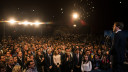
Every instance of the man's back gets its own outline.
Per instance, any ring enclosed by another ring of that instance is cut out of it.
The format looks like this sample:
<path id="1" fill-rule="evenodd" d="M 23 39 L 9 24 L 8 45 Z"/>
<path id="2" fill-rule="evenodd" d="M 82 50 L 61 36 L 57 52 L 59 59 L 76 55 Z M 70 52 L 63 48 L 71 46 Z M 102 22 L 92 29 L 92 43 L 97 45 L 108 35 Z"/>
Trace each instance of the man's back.
<path id="1" fill-rule="evenodd" d="M 113 49 L 112 54 L 113 52 L 112 56 L 113 55 L 114 62 L 118 63 L 122 63 L 124 61 L 125 55 L 126 43 L 126 39 L 125 35 L 123 31 L 119 31 L 119 32 L 115 34 L 113 44 Z"/>

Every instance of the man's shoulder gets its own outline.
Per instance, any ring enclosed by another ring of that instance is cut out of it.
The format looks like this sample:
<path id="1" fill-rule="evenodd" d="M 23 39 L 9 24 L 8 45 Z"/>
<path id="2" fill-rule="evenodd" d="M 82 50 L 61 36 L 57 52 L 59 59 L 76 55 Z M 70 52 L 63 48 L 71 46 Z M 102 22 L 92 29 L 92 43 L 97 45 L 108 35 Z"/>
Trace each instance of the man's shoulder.
<path id="1" fill-rule="evenodd" d="M 32 72 L 32 69 L 30 68 L 25 72 Z"/>
<path id="2" fill-rule="evenodd" d="M 125 38 L 128 32 L 122 31 L 120 31 L 116 34 L 120 36 L 121 36 Z"/>
<path id="3" fill-rule="evenodd" d="M 116 34 L 125 34 L 127 32 L 124 31 L 120 31 Z"/>

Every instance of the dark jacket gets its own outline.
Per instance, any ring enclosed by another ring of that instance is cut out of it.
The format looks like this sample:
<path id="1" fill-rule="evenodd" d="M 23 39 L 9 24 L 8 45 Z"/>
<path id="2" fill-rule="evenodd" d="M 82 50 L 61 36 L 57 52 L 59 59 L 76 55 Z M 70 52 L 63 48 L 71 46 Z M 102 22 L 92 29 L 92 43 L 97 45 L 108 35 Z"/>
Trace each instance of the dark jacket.
<path id="1" fill-rule="evenodd" d="M 126 44 L 126 37 L 123 31 L 119 31 L 118 33 L 115 33 L 113 41 L 111 51 L 110 49 L 110 54 L 111 54 L 113 58 L 112 57 L 113 61 L 112 60 L 113 64 L 116 63 L 114 64 L 119 63 L 123 63 L 125 58 L 125 54 Z"/>
<path id="2" fill-rule="evenodd" d="M 79 54 L 79 60 L 78 62 L 77 55 L 75 53 L 73 56 L 73 71 L 76 72 L 81 72 L 81 68 L 82 56 L 83 55 Z M 77 66 L 80 66 L 78 69 Z"/>
<path id="3" fill-rule="evenodd" d="M 51 72 L 54 66 L 53 61 L 53 55 L 51 53 L 51 59 L 50 61 L 49 54 L 46 54 L 45 59 L 45 65 L 46 63 L 45 67 L 47 72 Z M 50 71 L 49 67 L 52 66 L 52 69 Z"/>

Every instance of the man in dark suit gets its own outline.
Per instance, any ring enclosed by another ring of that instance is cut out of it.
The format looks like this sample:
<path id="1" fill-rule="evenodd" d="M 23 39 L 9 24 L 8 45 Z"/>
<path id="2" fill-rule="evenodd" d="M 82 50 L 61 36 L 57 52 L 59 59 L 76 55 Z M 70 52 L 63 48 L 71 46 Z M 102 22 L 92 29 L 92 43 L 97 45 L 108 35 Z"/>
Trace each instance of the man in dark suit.
<path id="1" fill-rule="evenodd" d="M 52 53 L 50 49 L 49 50 L 48 48 L 47 53 L 45 57 L 45 65 L 46 63 L 45 70 L 47 72 L 53 72 L 53 57 Z"/>
<path id="2" fill-rule="evenodd" d="M 126 38 L 124 32 L 122 30 L 124 26 L 123 23 L 119 22 L 115 22 L 113 28 L 113 32 L 115 33 L 113 41 L 111 51 L 110 49 L 110 53 L 112 56 L 112 71 L 115 72 L 123 72 L 124 68 L 123 70 L 123 63 L 125 59 L 125 54 L 126 42 Z"/>
<path id="3" fill-rule="evenodd" d="M 44 59 L 44 55 L 40 53 L 42 52 L 38 51 L 37 53 L 38 53 L 36 56 L 37 68 L 38 72 L 44 72 L 44 69 L 43 68 L 45 64 Z"/>
<path id="4" fill-rule="evenodd" d="M 61 72 L 64 72 L 65 68 L 64 70 L 64 56 L 65 56 L 62 52 L 61 48 L 58 48 L 58 54 L 61 55 L 61 62 L 60 69 L 61 67 Z"/>
<path id="5" fill-rule="evenodd" d="M 61 72 L 71 72 L 73 68 L 73 58 L 71 56 L 70 52 L 66 52 L 65 55 L 63 66 L 63 71 Z"/>
<path id="6" fill-rule="evenodd" d="M 74 63 L 73 68 L 73 72 L 81 72 L 81 66 L 82 56 L 79 52 L 79 49 L 76 49 L 76 52 L 73 56 L 73 65 Z"/>
<path id="7" fill-rule="evenodd" d="M 24 65 L 24 58 L 21 51 L 19 53 L 18 51 L 17 59 L 17 63 L 19 63 L 22 69 L 23 68 L 24 69 L 25 68 Z"/>

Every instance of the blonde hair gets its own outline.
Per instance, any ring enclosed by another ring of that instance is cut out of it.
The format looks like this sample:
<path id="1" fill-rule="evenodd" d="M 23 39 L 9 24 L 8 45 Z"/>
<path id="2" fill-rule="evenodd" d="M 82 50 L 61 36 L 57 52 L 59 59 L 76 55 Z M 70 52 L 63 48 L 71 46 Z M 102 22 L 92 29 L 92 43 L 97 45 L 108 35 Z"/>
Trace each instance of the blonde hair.
<path id="1" fill-rule="evenodd" d="M 19 65 L 15 65 L 12 71 L 13 72 L 21 72 L 21 66 Z"/>

